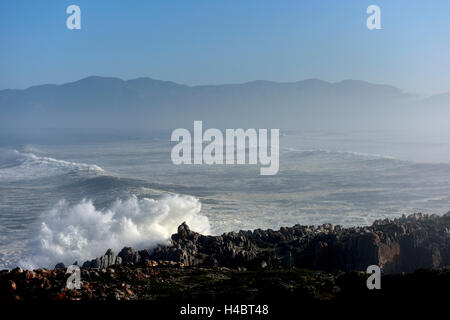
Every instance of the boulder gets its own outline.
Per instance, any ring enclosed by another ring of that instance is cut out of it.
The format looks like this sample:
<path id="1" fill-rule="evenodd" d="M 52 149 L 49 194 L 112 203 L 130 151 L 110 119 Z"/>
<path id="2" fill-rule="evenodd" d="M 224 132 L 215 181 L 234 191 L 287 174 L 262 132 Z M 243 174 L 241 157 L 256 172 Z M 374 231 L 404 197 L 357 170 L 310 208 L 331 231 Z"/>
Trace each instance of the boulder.
<path id="1" fill-rule="evenodd" d="M 112 249 L 108 249 L 104 255 L 100 257 L 84 263 L 82 267 L 84 268 L 88 267 L 95 268 L 103 269 L 113 265 L 118 265 L 122 264 L 122 258 L 115 255 Z"/>

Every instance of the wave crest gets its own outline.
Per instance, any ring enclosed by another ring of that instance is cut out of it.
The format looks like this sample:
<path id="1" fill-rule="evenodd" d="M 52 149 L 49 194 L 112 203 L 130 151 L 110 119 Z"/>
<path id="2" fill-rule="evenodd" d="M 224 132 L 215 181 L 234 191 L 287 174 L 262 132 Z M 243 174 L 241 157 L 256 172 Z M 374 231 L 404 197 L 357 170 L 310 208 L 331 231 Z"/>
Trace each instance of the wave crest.
<path id="1" fill-rule="evenodd" d="M 7 150 L 0 153 L 0 181 L 9 181 L 7 182 L 26 180 L 30 180 L 61 175 L 69 173 L 78 172 L 103 173 L 104 171 L 100 166 L 55 159 L 48 157 L 40 157 L 32 153 L 26 153 L 15 150 Z"/>
<path id="2" fill-rule="evenodd" d="M 375 154 L 359 152 L 345 151 L 336 151 L 324 149 L 298 149 L 290 147 L 284 149 L 288 152 L 293 152 L 298 153 L 302 156 L 312 156 L 325 154 L 328 155 L 337 155 L 355 157 L 371 159 L 378 159 L 397 160 L 394 156 Z"/>

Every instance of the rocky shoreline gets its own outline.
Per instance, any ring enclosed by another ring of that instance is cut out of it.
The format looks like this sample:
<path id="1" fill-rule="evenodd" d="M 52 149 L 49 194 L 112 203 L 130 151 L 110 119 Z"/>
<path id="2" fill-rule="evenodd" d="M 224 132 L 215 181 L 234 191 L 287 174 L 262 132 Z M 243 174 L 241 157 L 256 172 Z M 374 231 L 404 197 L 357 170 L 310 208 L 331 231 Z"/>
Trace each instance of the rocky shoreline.
<path id="1" fill-rule="evenodd" d="M 187 266 L 227 267 L 232 268 L 242 267 L 247 269 L 292 267 L 326 270 L 357 271 L 365 271 L 369 265 L 378 265 L 385 274 L 412 272 L 420 268 L 438 268 L 450 265 L 450 212 L 443 216 L 427 215 L 419 213 L 391 220 L 377 220 L 370 226 L 345 228 L 328 224 L 317 226 L 308 226 L 296 225 L 292 227 L 282 227 L 278 231 L 257 229 L 253 231 L 228 232 L 220 236 L 207 236 L 191 231 L 185 223 L 180 225 L 176 234 L 172 235 L 170 245 L 160 245 L 152 250 L 143 250 L 137 251 L 129 247 L 123 248 L 116 256 L 112 250 L 108 250 L 104 256 L 84 263 L 82 267 L 102 268 L 123 263 L 136 263 L 147 260 L 162 260 L 175 262 Z"/>
<path id="2" fill-rule="evenodd" d="M 299 299 L 303 301 L 338 301 L 364 297 L 369 294 L 366 284 L 367 275 L 364 271 L 370 265 L 379 265 L 383 273 L 382 281 L 387 293 L 395 296 L 400 289 L 406 295 L 418 292 L 450 288 L 450 212 L 443 216 L 416 214 L 392 220 L 376 220 L 371 226 L 345 228 L 328 224 L 320 226 L 302 226 L 284 227 L 279 230 L 262 230 L 231 232 L 218 236 L 205 236 L 192 231 L 185 223 L 181 224 L 168 245 L 160 245 L 150 250 L 135 250 L 126 246 L 117 255 L 110 249 L 101 257 L 83 263 L 81 267 L 82 288 L 73 290 L 66 289 L 67 276 L 64 264 L 57 264 L 54 269 L 23 270 L 19 268 L 0 271 L 0 301 L 56 301 L 177 300 L 201 299 L 212 300 L 236 299 L 255 300 L 268 298 Z"/>

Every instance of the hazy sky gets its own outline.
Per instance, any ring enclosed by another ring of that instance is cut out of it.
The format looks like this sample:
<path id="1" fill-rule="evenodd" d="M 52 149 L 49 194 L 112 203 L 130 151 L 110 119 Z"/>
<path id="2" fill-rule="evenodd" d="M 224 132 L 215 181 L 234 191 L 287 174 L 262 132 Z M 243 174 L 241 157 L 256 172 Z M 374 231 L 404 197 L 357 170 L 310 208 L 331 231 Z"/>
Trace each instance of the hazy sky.
<path id="1" fill-rule="evenodd" d="M 132 1 L 66 0 L 41 1 L 0 0 L 0 88 L 22 88 L 37 84 L 70 82 L 91 75 L 115 76 L 127 79 L 143 76 L 189 84 L 211 84 L 244 82 L 259 79 L 279 81 L 294 81 L 313 77 L 334 82 L 345 79 L 358 79 L 395 85 L 409 92 L 434 93 L 450 91 L 450 0 L 390 0 L 319 1 L 281 0 L 277 1 L 243 0 Z M 366 8 L 372 4 L 380 5 L 382 12 L 382 30 L 369 31 L 366 27 Z M 67 30 L 66 25 L 66 7 L 71 4 L 80 5 L 82 13 L 82 30 Z"/>

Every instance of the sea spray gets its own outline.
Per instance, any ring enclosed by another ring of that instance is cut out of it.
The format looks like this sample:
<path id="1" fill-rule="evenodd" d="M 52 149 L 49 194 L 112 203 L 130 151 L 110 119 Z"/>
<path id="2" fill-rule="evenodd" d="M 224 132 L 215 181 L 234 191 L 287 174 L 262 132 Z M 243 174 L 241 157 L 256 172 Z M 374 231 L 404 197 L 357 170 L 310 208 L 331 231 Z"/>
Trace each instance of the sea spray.
<path id="1" fill-rule="evenodd" d="M 50 267 L 59 262 L 70 264 L 76 261 L 80 262 L 100 256 L 109 248 L 117 251 L 126 246 L 131 246 L 139 249 L 150 248 L 158 243 L 166 243 L 172 234 L 176 232 L 178 225 L 185 221 L 195 230 L 206 235 L 210 232 L 210 225 L 207 217 L 200 214 L 201 204 L 197 198 L 191 196 L 171 195 L 157 199 L 141 198 L 133 196 L 126 200 L 116 200 L 109 208 L 102 210 L 97 209 L 91 200 L 84 200 L 70 207 L 65 201 L 61 201 L 44 216 L 35 246 L 35 255 L 28 260 L 21 263 L 26 267 Z"/>

